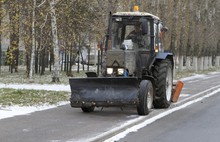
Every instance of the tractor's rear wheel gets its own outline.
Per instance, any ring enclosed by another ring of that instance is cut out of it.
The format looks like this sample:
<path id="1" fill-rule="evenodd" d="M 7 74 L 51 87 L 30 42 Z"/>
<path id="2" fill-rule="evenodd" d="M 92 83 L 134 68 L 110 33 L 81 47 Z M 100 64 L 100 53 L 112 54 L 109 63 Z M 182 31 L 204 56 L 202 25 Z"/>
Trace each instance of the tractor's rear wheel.
<path id="1" fill-rule="evenodd" d="M 96 107 L 92 106 L 90 107 L 81 107 L 82 111 L 86 113 L 93 112 L 95 108 Z"/>
<path id="2" fill-rule="evenodd" d="M 173 74 L 171 61 L 167 59 L 160 61 L 155 64 L 153 72 L 153 75 L 155 79 L 155 86 L 156 92 L 155 96 L 154 103 L 153 102 L 155 108 L 167 108 L 170 106 L 172 97 L 172 90 Z"/>
<path id="3" fill-rule="evenodd" d="M 142 80 L 140 84 L 139 95 L 138 94 L 139 104 L 137 106 L 137 111 L 139 115 L 145 115 L 149 114 L 149 112 L 153 105 L 153 96 L 154 92 L 153 91 L 153 87 L 151 82 L 147 80 Z"/>

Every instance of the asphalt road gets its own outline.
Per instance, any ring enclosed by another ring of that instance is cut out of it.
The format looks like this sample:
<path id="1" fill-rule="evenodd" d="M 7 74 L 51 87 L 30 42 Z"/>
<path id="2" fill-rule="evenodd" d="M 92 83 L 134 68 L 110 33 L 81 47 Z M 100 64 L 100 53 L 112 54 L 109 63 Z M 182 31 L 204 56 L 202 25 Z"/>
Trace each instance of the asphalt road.
<path id="1" fill-rule="evenodd" d="M 141 142 L 209 142 L 207 141 L 216 142 L 220 142 L 220 122 L 219 124 L 220 116 L 220 92 L 214 96 L 204 100 L 198 102 L 184 109 L 178 111 L 161 119 L 154 123 L 137 131 L 138 132 L 128 134 L 125 138 L 122 139 L 118 142 L 132 142 L 136 141 Z"/>
<path id="2" fill-rule="evenodd" d="M 102 110 L 99 108 L 92 113 L 82 113 L 81 109 L 74 109 L 68 105 L 64 106 L 61 106 L 57 108 L 33 113 L 28 115 L 18 116 L 0 120 L 0 142 L 53 142 L 74 141 L 83 141 L 98 140 L 102 141 L 104 139 L 97 139 L 102 137 L 104 133 L 107 136 L 117 134 L 118 132 L 128 128 L 132 125 L 139 123 L 139 121 L 136 121 L 134 123 L 113 131 L 113 129 L 122 125 L 126 122 L 139 119 L 140 121 L 143 120 L 149 119 L 167 110 L 153 110 L 147 117 L 141 117 L 137 115 L 136 108 L 123 108 L 123 112 L 120 108 L 105 108 Z M 205 117 L 204 112 L 210 113 L 210 118 L 213 114 L 215 117 L 206 119 L 207 122 L 202 124 L 208 124 L 218 118 L 218 109 L 219 111 L 218 101 L 219 97 L 214 97 L 207 100 L 207 103 L 201 103 L 202 106 L 193 105 L 186 109 L 182 110 L 153 123 L 153 124 L 146 127 L 151 135 L 152 139 L 158 135 L 155 134 L 161 135 L 157 140 L 163 136 L 169 138 L 174 141 L 179 141 L 179 136 L 181 136 L 181 131 L 174 131 L 178 128 L 179 124 L 183 130 L 187 130 L 187 132 L 197 131 L 196 127 L 192 126 L 196 121 L 192 120 L 205 121 Z M 220 85 L 220 73 L 218 73 L 195 79 L 188 81 L 184 81 L 185 85 L 178 103 L 171 106 L 173 108 L 206 93 L 209 93 L 203 91 L 218 85 Z M 213 113 L 215 113 L 214 109 L 216 109 L 216 115 L 208 111 L 211 106 L 213 109 Z M 186 126 L 191 126 L 193 130 L 188 131 Z M 135 141 L 139 140 L 139 136 L 137 136 Z M 193 110 L 190 115 L 189 110 Z M 212 127 L 207 125 L 205 128 Z M 202 91 L 204 93 L 197 94 Z M 149 126 L 153 128 L 149 130 Z M 202 126 L 198 124 L 197 127 Z M 217 124 L 215 128 L 218 129 Z M 201 108 L 206 105 L 207 107 Z M 156 124 L 155 128 L 152 127 Z M 167 121 L 161 121 L 165 119 Z M 146 133 L 142 134 L 146 136 Z M 178 134 L 178 137 L 174 136 Z M 145 141 L 147 139 L 141 139 Z M 188 124 L 187 122 L 192 122 Z"/>

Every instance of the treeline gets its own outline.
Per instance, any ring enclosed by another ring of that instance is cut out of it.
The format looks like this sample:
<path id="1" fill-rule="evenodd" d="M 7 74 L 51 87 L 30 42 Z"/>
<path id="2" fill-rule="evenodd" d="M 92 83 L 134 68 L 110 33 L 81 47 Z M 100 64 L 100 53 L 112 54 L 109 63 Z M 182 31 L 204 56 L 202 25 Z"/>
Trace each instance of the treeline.
<path id="1" fill-rule="evenodd" d="M 169 31 L 165 38 L 166 38 L 166 48 L 173 51 L 177 57 L 185 56 L 190 57 L 195 57 L 211 56 L 213 57 L 220 56 L 220 0 L 133 0 L 1 0 L 0 3 L 0 29 L 1 41 L 9 41 L 9 44 L 7 48 L 7 63 L 10 67 L 11 72 L 19 70 L 18 65 L 18 61 L 21 56 L 19 54 L 19 50 L 25 51 L 23 57 L 27 70 L 27 75 L 31 80 L 32 73 L 39 73 L 43 75 L 46 67 L 55 72 L 52 73 L 55 78 L 59 73 L 58 67 L 59 65 L 59 54 L 62 53 L 62 60 L 70 61 L 70 64 L 65 66 L 64 70 L 70 75 L 72 70 L 72 62 L 82 47 L 90 48 L 93 43 L 98 43 L 104 40 L 106 32 L 109 11 L 115 12 L 118 11 L 132 11 L 134 5 L 139 5 L 141 11 L 149 12 L 160 17 L 169 29 Z M 0 49 L 1 55 L 3 51 L 2 45 Z"/>
<path id="2" fill-rule="evenodd" d="M 204 70 L 210 67 L 215 66 L 219 66 L 220 48 L 220 1 L 218 0 L 153 0 L 155 1 L 147 0 L 140 0 L 137 2 L 141 3 L 141 7 L 143 11 L 149 11 L 149 12 L 159 16 L 164 21 L 166 25 L 169 29 L 168 35 L 166 37 L 167 48 L 175 53 L 176 57 L 176 63 L 178 64 L 180 72 L 184 68 L 183 65 L 190 70 Z"/>

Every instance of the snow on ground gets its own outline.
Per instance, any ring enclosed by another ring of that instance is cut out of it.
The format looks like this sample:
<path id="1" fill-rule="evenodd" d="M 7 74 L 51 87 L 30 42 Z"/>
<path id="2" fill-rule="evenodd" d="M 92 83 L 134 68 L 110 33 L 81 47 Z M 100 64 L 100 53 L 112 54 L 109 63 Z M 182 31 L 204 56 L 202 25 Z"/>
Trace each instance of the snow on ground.
<path id="1" fill-rule="evenodd" d="M 179 80 L 183 81 L 188 81 L 200 79 L 207 79 L 211 77 L 209 75 L 214 75 L 219 74 L 220 72 L 211 72 L 209 73 L 208 74 L 208 75 L 203 74 L 196 74 L 192 76 L 186 77 Z"/>
<path id="2" fill-rule="evenodd" d="M 14 106 L 4 107 L 0 107 L 0 119 L 3 119 L 12 117 L 20 115 L 29 115 L 31 113 L 38 111 L 40 111 L 54 108 L 61 105 L 65 105 L 70 102 L 61 102 L 56 105 L 52 105 L 38 106 L 33 106 L 29 107 L 31 106 L 26 107 Z"/>
<path id="3" fill-rule="evenodd" d="M 48 84 L 4 84 L 0 83 L 0 88 L 6 88 L 21 89 L 26 89 L 41 90 L 56 91 L 66 91 L 70 92 L 70 86 L 68 85 L 64 85 Z"/>
<path id="4" fill-rule="evenodd" d="M 207 75 L 199 74 L 195 74 L 195 75 L 188 77 L 186 77 L 179 80 L 183 81 L 187 81 L 196 79 L 205 78 L 206 76 Z"/>
<path id="5" fill-rule="evenodd" d="M 211 73 L 207 73 L 212 75 L 219 74 L 220 72 L 209 72 Z"/>
<path id="6" fill-rule="evenodd" d="M 28 107 L 21 107 L 17 106 L 3 107 L 0 106 L 0 119 L 3 119 L 20 115 L 26 115 L 32 113 L 36 111 L 40 111 L 57 107 L 57 106 L 64 105 L 70 102 L 62 102 L 57 105 L 38 106 Z M 47 84 L 10 84 L 4 84 L 0 83 L 0 88 L 6 88 L 21 89 L 25 89 L 42 90 L 59 91 L 66 91 L 70 92 L 70 87 L 69 85 L 65 85 Z M 206 75 L 200 75 L 196 74 L 196 75 L 190 77 L 182 78 L 181 81 L 185 81 L 197 79 L 205 78 L 208 76 Z"/>

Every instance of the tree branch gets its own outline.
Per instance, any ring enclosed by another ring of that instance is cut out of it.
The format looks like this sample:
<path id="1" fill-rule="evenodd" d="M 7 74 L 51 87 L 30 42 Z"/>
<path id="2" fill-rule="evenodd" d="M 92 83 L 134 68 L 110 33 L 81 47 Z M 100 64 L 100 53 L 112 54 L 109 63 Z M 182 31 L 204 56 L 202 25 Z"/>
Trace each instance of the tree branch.
<path id="1" fill-rule="evenodd" d="M 44 0 L 42 3 L 35 7 L 37 7 L 38 8 L 42 6 L 46 1 L 47 0 Z"/>
<path id="2" fill-rule="evenodd" d="M 45 27 L 47 20 L 48 12 L 45 18 L 44 23 L 40 26 L 41 30 L 44 26 Z"/>

